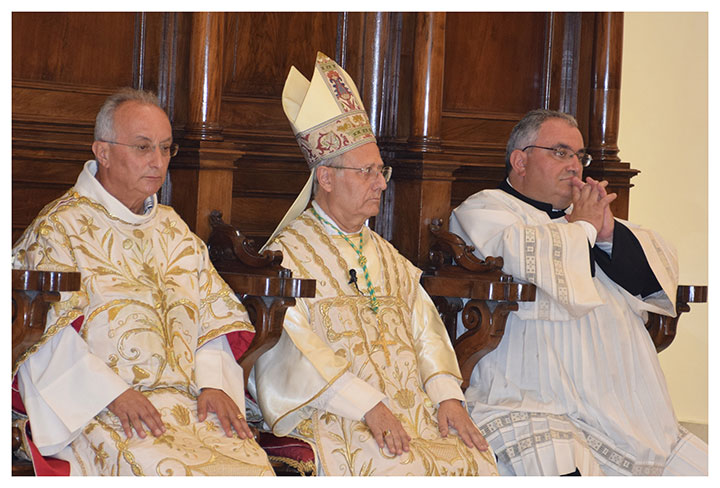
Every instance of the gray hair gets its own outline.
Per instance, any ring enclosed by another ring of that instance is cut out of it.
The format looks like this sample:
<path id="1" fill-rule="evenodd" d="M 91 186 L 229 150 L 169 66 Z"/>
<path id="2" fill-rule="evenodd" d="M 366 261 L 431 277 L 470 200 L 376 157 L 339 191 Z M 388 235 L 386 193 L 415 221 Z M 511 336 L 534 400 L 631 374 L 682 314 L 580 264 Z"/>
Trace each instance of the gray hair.
<path id="1" fill-rule="evenodd" d="M 509 175 L 512 169 L 510 162 L 510 157 L 513 151 L 517 149 L 522 149 L 527 146 L 535 143 L 538 133 L 543 123 L 550 119 L 559 119 L 563 120 L 573 127 L 578 128 L 577 120 L 571 115 L 562 112 L 544 109 L 537 109 L 529 112 L 518 122 L 512 130 L 506 148 L 505 162 L 506 174 Z"/>
<path id="2" fill-rule="evenodd" d="M 343 154 L 340 154 L 321 161 L 314 166 L 314 168 L 322 167 L 328 167 L 332 166 L 336 163 L 341 164 Z M 312 196 L 316 196 L 319 185 L 318 179 L 317 172 L 315 172 L 313 180 L 312 191 Z"/>
<path id="3" fill-rule="evenodd" d="M 153 105 L 163 110 L 158 98 L 155 94 L 149 91 L 136 89 L 127 87 L 118 91 L 106 99 L 96 117 L 96 121 L 94 131 L 94 136 L 95 140 L 111 140 L 115 138 L 114 121 L 114 114 L 118 107 L 124 103 L 134 101 L 144 104 Z"/>

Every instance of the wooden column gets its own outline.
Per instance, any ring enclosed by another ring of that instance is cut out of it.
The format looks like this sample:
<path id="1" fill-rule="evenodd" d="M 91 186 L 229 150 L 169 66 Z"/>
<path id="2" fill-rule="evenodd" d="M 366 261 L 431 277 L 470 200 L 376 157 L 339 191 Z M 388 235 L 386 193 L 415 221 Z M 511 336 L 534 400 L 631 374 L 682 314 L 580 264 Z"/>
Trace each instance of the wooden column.
<path id="1" fill-rule="evenodd" d="M 400 22 L 401 14 L 386 12 L 373 12 L 364 14 L 364 27 L 362 77 L 362 99 L 372 127 L 378 140 L 382 141 L 395 136 L 395 119 L 397 107 L 398 83 Z"/>
<path id="2" fill-rule="evenodd" d="M 414 42 L 414 65 L 412 89 L 413 95 L 410 136 L 408 142 L 411 150 L 439 152 L 441 140 L 440 136 L 443 86 L 444 55 L 445 47 L 445 13 L 439 12 L 421 12 L 416 15 Z"/>
<path id="3" fill-rule="evenodd" d="M 593 48 L 593 62 L 591 80 L 588 147 L 594 159 L 586 174 L 595 178 L 609 180 L 609 190 L 618 194 L 618 198 L 610 205 L 615 216 L 627 219 L 629 206 L 630 179 L 639 172 L 630 168 L 630 164 L 621 161 L 618 155 L 619 151 L 618 144 L 622 56 L 623 26 L 623 13 L 605 13 L 595 13 Z"/>
<path id="4" fill-rule="evenodd" d="M 595 158 L 610 162 L 619 162 L 617 140 L 618 138 L 622 57 L 623 13 L 597 13 L 595 24 L 594 62 L 592 78 L 589 137 L 588 145 Z"/>
<path id="5" fill-rule="evenodd" d="M 209 237 L 210 231 L 209 217 L 212 210 L 220 210 L 227 220 L 231 219 L 234 162 L 242 155 L 230 145 L 224 142 L 223 129 L 219 122 L 222 99 L 223 78 L 222 73 L 223 60 L 225 14 L 220 12 L 200 12 L 191 14 L 191 25 L 189 59 L 189 84 L 187 106 L 187 120 L 184 136 L 180 142 L 181 152 L 171 161 L 172 191 L 172 204 L 195 233 L 205 240 Z"/>
<path id="6" fill-rule="evenodd" d="M 392 229 L 387 236 L 400 252 L 419 267 L 428 266 L 431 236 L 429 228 L 431 222 L 439 218 L 444 219 L 442 227 L 447 228 L 447 218 L 449 214 L 454 170 L 459 166 L 458 162 L 450 160 L 442 155 L 441 125 L 445 44 L 445 26 L 446 14 L 441 12 L 421 12 L 415 14 L 415 22 L 412 70 L 412 96 L 410 108 L 410 125 L 407 143 L 404 150 L 396 152 L 391 163 L 395 168 L 392 181 L 393 191 Z"/>

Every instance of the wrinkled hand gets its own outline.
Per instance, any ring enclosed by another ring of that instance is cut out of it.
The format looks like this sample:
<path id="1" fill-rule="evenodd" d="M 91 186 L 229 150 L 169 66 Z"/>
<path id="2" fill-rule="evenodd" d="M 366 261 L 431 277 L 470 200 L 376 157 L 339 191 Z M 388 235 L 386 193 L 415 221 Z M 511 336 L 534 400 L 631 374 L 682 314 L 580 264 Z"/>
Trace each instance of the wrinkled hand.
<path id="1" fill-rule="evenodd" d="M 242 413 L 236 403 L 222 390 L 211 388 L 203 388 L 197 400 L 198 421 L 203 422 L 207 417 L 208 412 L 215 412 L 227 437 L 233 437 L 233 427 L 237 435 L 242 439 L 248 439 L 254 437 Z"/>
<path id="2" fill-rule="evenodd" d="M 613 193 L 607 194 L 605 188 L 607 185 L 607 181 L 598 182 L 589 178 L 587 183 L 582 182 L 579 178 L 573 176 L 573 196 L 572 200 L 573 206 L 573 212 L 565 217 L 570 222 L 581 220 L 589 222 L 595 227 L 599 234 L 607 223 L 608 217 L 605 212 L 609 209 L 609 204 L 617 198 L 617 194 Z"/>
<path id="3" fill-rule="evenodd" d="M 453 427 L 466 445 L 470 448 L 475 447 L 481 451 L 485 451 L 489 448 L 487 442 L 471 419 L 460 401 L 456 399 L 448 399 L 440 403 L 438 410 L 438 425 L 442 438 L 447 437 L 449 431 L 449 427 Z"/>
<path id="4" fill-rule="evenodd" d="M 142 424 L 144 423 L 155 437 L 161 436 L 166 430 L 159 412 L 145 396 L 136 390 L 129 388 L 113 400 L 107 407 L 110 411 L 118 417 L 122 425 L 124 431 L 127 438 L 131 438 L 133 427 L 141 439 L 147 436 Z"/>
<path id="5" fill-rule="evenodd" d="M 410 436 L 407 433 L 400 422 L 384 403 L 380 402 L 365 414 L 365 421 L 378 445 L 382 450 L 386 444 L 388 449 L 394 456 L 409 451 Z M 382 434 L 387 431 L 390 432 L 385 436 Z"/>

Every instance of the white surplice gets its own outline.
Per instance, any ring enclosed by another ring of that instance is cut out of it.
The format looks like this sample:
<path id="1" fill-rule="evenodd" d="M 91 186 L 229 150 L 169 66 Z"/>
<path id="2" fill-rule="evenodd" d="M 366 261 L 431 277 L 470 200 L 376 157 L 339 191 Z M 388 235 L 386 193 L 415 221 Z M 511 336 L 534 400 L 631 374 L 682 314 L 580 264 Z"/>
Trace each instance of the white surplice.
<path id="1" fill-rule="evenodd" d="M 623 221 L 639 241 L 662 290 L 645 298 L 633 296 L 611 280 L 598 265 L 592 278 L 587 232 L 580 223 L 570 223 L 563 217 L 552 219 L 547 213 L 501 190 L 485 190 L 469 197 L 451 216 L 450 229 L 475 247 L 478 257 L 503 256 L 503 271 L 522 281 L 537 285 L 536 301 L 519 304 L 519 310 L 509 314 L 503 338 L 496 349 L 477 362 L 466 395 L 472 416 L 496 452 L 501 474 L 554 475 L 573 472 L 577 467 L 582 475 L 617 474 L 655 475 L 664 474 L 707 474 L 707 445 L 678 425 L 655 348 L 643 324 L 649 311 L 674 317 L 678 272 L 676 252 L 655 233 Z"/>

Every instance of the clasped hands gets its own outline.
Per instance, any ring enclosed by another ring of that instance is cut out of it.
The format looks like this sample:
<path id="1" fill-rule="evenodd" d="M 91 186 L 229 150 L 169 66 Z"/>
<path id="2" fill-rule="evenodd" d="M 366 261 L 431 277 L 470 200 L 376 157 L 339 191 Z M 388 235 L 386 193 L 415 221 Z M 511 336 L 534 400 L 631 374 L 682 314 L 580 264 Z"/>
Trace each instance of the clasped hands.
<path id="1" fill-rule="evenodd" d="M 614 230 L 614 216 L 609 206 L 617 197 L 616 193 L 608 194 L 606 188 L 609 182 L 595 180 L 587 176 L 585 183 L 577 177 L 572 177 L 572 196 L 573 210 L 571 214 L 566 215 L 566 219 L 570 222 L 581 220 L 587 221 L 597 229 L 597 242 L 611 242 Z"/>
<path id="2" fill-rule="evenodd" d="M 383 402 L 379 402 L 365 414 L 365 421 L 380 449 L 387 447 L 391 454 L 396 455 L 409 451 L 410 438 L 399 420 Z M 467 412 L 458 399 L 450 399 L 440 402 L 438 409 L 438 425 L 442 438 L 447 437 L 450 427 L 454 428 L 465 444 L 470 448 L 474 447 L 481 451 L 488 450 L 488 444 L 470 418 Z"/>
<path id="3" fill-rule="evenodd" d="M 159 412 L 143 394 L 133 389 L 129 388 L 110 403 L 107 408 L 119 418 L 127 438 L 132 438 L 134 428 L 140 438 L 145 438 L 147 434 L 143 426 L 145 424 L 154 437 L 160 437 L 166 430 Z M 198 422 L 203 422 L 207 417 L 208 412 L 214 412 L 217 416 L 227 437 L 233 437 L 233 429 L 242 440 L 254 437 L 238 406 L 226 393 L 221 390 L 210 388 L 203 388 L 197 399 Z"/>

